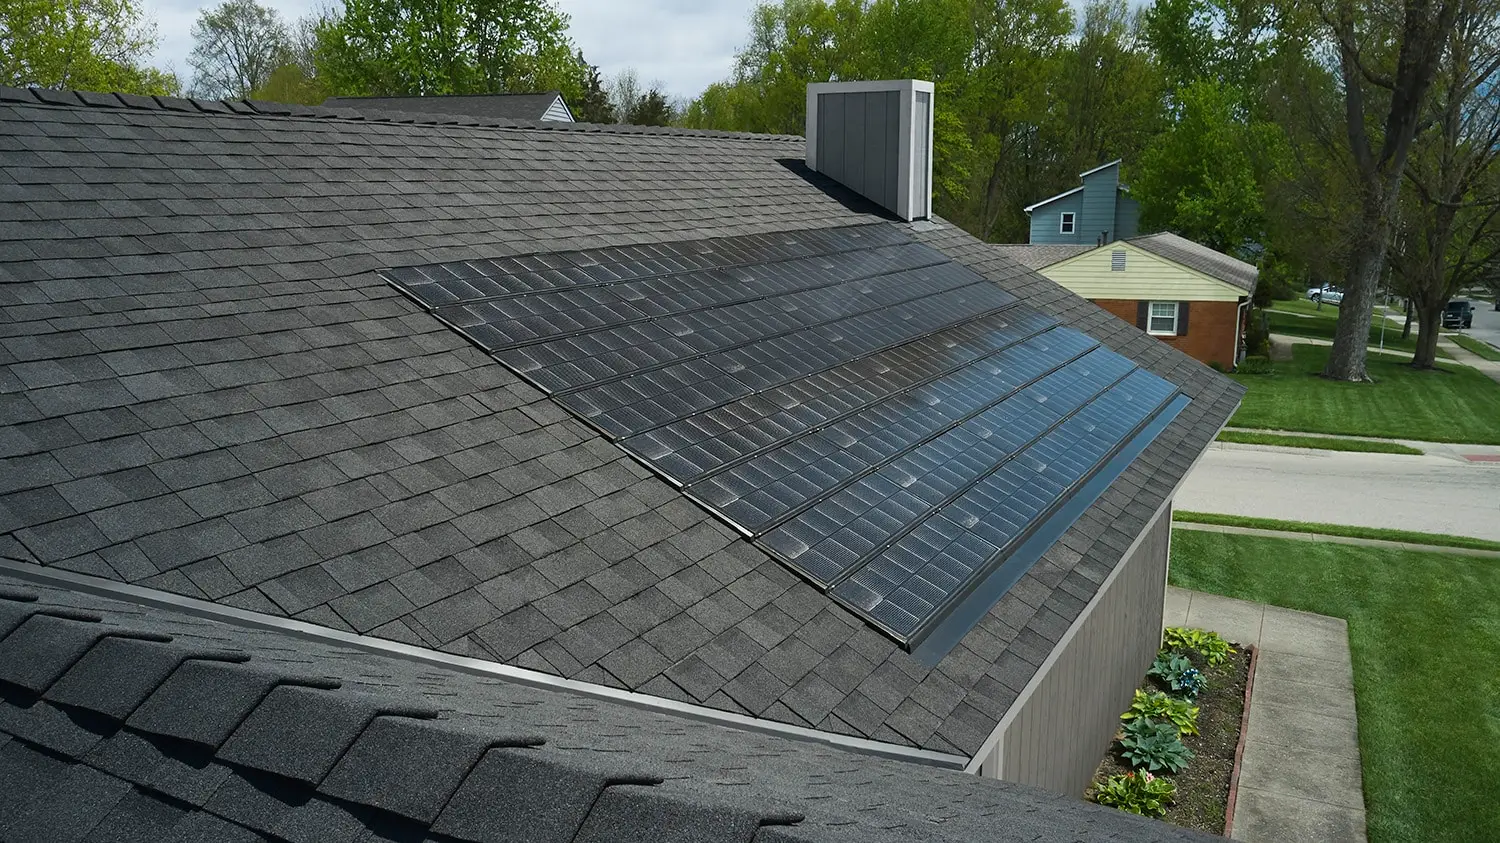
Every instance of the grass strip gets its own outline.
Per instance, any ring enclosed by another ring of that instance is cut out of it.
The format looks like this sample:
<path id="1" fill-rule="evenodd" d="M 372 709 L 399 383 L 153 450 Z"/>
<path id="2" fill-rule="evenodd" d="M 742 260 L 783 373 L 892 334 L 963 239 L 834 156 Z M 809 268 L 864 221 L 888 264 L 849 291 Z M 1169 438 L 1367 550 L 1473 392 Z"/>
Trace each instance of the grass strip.
<path id="1" fill-rule="evenodd" d="M 1500 660 L 1500 566 L 1495 561 L 1435 552 L 1421 552 L 1178 530 L 1172 544 L 1171 582 L 1176 586 L 1346 619 L 1351 650 L 1368 831 L 1370 843 L 1489 840 L 1500 826 L 1500 800 L 1494 799 L 1494 782 L 1500 781 L 1500 752 L 1494 751 L 1500 730 L 1500 672 L 1493 668 Z M 1316 672 L 1315 661 L 1301 669 Z"/>
<path id="2" fill-rule="evenodd" d="M 1279 446 L 1338 451 L 1385 453 L 1408 455 L 1421 455 L 1425 453 L 1419 449 L 1393 442 L 1306 436 L 1225 430 L 1218 435 L 1218 441 L 1241 444 Z"/>
<path id="3" fill-rule="evenodd" d="M 1489 361 L 1500 361 L 1500 350 L 1485 342 L 1460 334 L 1453 334 L 1448 337 L 1461 347 L 1482 358 Z"/>
<path id="4" fill-rule="evenodd" d="M 1474 538 L 1394 529 L 1350 526 L 1190 511 L 1173 511 L 1173 521 L 1300 533 L 1380 540 L 1431 546 L 1500 551 L 1500 542 Z"/>

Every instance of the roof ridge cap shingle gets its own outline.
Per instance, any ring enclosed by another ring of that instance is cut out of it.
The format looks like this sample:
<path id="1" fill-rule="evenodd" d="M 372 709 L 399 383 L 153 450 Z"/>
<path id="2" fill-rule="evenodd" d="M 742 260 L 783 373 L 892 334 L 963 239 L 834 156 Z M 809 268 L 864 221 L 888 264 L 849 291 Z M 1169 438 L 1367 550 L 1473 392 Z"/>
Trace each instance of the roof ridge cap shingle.
<path id="1" fill-rule="evenodd" d="M 470 117 L 394 111 L 372 116 L 341 107 L 308 106 L 253 99 L 226 99 L 220 100 L 35 88 L 0 87 L 0 102 L 68 108 L 117 108 L 225 115 L 258 116 L 305 119 L 341 120 L 360 123 L 395 123 L 436 126 L 456 125 L 470 127 L 526 131 L 575 132 L 628 136 L 637 135 L 755 141 L 773 143 L 803 142 L 800 136 L 671 127 Z"/>

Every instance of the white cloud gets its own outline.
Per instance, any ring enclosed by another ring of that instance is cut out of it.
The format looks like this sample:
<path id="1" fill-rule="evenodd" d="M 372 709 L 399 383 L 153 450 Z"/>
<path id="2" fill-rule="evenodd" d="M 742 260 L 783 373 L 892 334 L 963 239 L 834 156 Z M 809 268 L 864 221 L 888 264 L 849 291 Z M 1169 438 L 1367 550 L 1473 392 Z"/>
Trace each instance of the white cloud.
<path id="1" fill-rule="evenodd" d="M 693 97 L 709 84 L 725 77 L 732 66 L 734 52 L 745 41 L 749 30 L 749 16 L 756 0 L 559 0 L 559 5 L 571 18 L 570 34 L 589 62 L 597 65 L 606 76 L 634 66 L 644 84 L 660 80 L 670 95 Z M 173 69 L 188 83 L 191 72 L 186 60 L 192 45 L 190 30 L 202 7 L 216 5 L 183 0 L 142 0 L 146 12 L 156 20 L 160 40 L 152 63 L 160 67 Z M 277 10 L 289 24 L 319 5 L 314 0 L 259 0 Z"/>

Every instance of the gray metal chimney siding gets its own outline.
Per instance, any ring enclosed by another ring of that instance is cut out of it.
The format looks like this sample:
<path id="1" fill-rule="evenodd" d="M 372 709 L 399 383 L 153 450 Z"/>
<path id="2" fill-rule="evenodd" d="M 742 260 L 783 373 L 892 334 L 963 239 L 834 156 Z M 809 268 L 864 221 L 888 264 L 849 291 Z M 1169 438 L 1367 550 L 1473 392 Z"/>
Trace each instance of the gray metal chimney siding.
<path id="1" fill-rule="evenodd" d="M 899 94 L 895 91 L 826 93 L 818 94 L 817 133 L 820 149 L 818 167 L 820 171 L 889 210 L 898 211 L 897 186 L 899 175 Z"/>
<path id="2" fill-rule="evenodd" d="M 806 164 L 813 170 L 830 177 L 907 221 L 930 218 L 934 84 L 920 79 L 894 80 L 812 83 L 807 88 L 805 132 L 807 139 Z"/>

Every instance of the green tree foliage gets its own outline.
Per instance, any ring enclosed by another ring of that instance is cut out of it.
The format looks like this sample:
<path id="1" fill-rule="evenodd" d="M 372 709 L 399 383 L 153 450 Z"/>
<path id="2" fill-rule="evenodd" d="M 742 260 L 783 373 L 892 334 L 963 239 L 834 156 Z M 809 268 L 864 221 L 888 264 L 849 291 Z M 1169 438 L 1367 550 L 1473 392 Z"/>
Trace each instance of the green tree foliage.
<path id="1" fill-rule="evenodd" d="M 315 58 L 318 75 L 331 95 L 418 95 L 523 92 L 557 89 L 571 102 L 581 99 L 587 75 L 566 32 L 569 19 L 547 0 L 346 0 L 342 14 L 330 17 L 318 25 Z"/>
<path id="2" fill-rule="evenodd" d="M 226 0 L 220 6 L 202 11 L 192 29 L 194 45 L 188 60 L 194 70 L 193 89 L 197 95 L 211 97 L 244 97 L 267 84 L 275 71 L 290 63 L 291 51 L 289 35 L 277 12 L 252 0 Z M 284 72 L 279 84 L 283 88 L 292 87 Z"/>
<path id="3" fill-rule="evenodd" d="M 15 87 L 36 86 L 50 88 L 145 94 L 177 94 L 181 86 L 175 76 L 143 64 L 157 42 L 154 23 L 145 18 L 136 0 L 6 0 L 0 4 L 0 82 Z"/>
<path id="4" fill-rule="evenodd" d="M 1168 230 L 1227 253 L 1250 257 L 1265 240 L 1263 186 L 1270 174 L 1257 171 L 1257 158 L 1273 160 L 1282 135 L 1275 125 L 1248 118 L 1240 95 L 1219 81 L 1205 80 L 1191 83 L 1177 94 L 1177 116 L 1163 132 L 1155 137 L 1131 171 L 1132 195 L 1142 203 L 1142 226 L 1147 229 Z"/>
<path id="5" fill-rule="evenodd" d="M 576 119 L 581 122 L 609 124 L 616 122 L 616 114 L 600 75 L 598 67 L 589 65 L 587 69 L 587 78 L 582 96 L 575 102 L 569 105 Z M 580 64 L 586 64 L 580 51 L 577 58 Z"/>
<path id="6" fill-rule="evenodd" d="M 623 115 L 623 122 L 628 124 L 650 126 L 665 126 L 670 125 L 674 116 L 672 108 L 665 95 L 658 87 L 653 86 L 644 93 L 639 95 L 631 106 Z"/>

